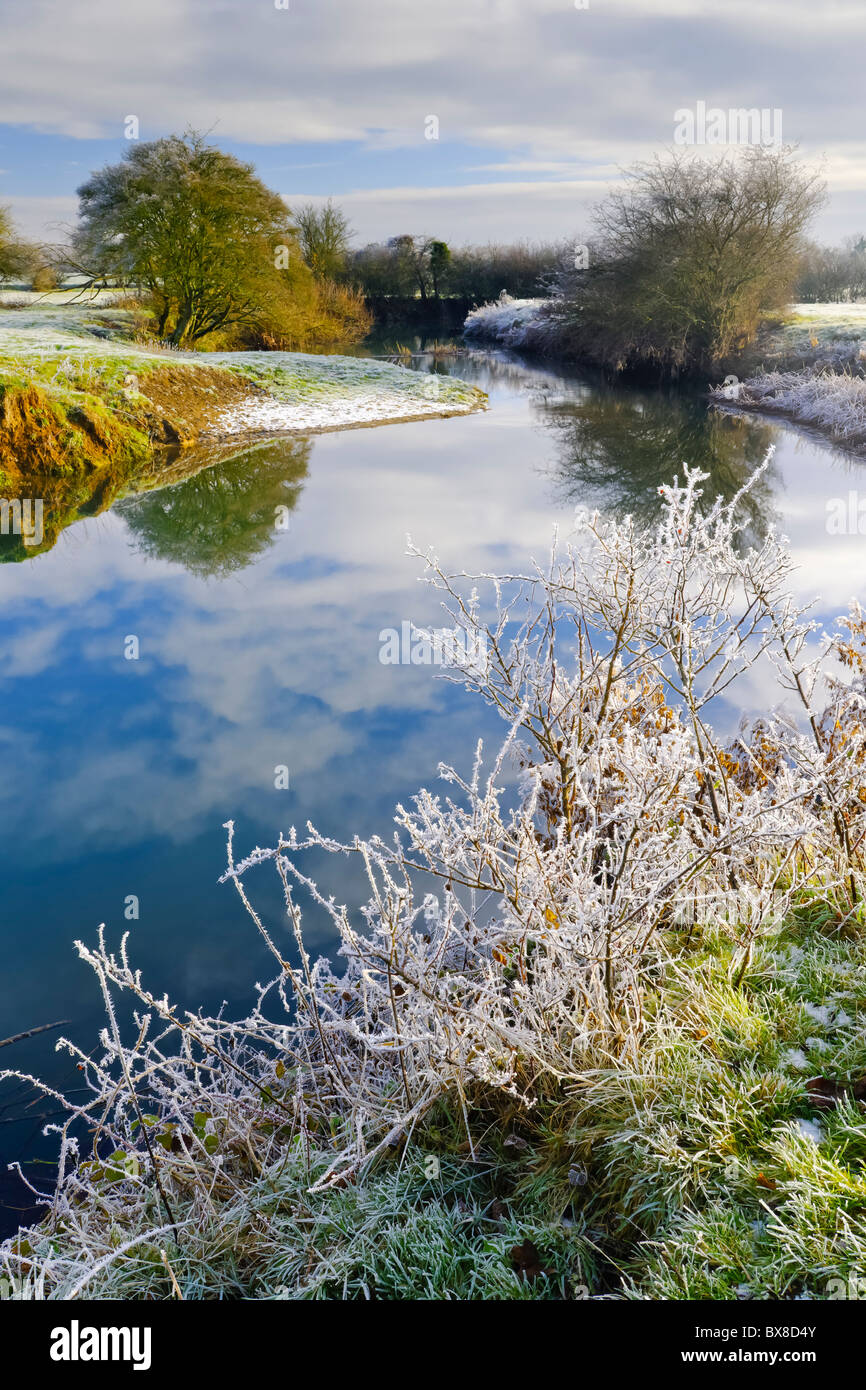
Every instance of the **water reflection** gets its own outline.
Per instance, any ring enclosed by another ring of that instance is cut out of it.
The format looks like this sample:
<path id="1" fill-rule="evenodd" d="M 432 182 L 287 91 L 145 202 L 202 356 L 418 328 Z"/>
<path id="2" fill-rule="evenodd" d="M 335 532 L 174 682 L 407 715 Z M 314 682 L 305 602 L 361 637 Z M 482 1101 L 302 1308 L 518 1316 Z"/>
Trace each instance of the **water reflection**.
<path id="1" fill-rule="evenodd" d="M 26 515 L 38 507 L 38 525 L 33 529 L 25 523 L 22 529 L 13 515 L 0 517 L 0 564 L 27 562 L 54 546 L 60 534 L 71 525 L 96 516 L 107 510 L 129 480 L 131 466 L 111 463 L 95 475 L 75 473 L 71 475 L 31 476 L 26 481 L 26 495 L 13 502 L 8 490 L 3 489 L 3 495 L 14 507 L 22 506 Z"/>
<path id="2" fill-rule="evenodd" d="M 50 552 L 0 570 L 0 745 L 11 773 L 0 784 L 0 829 L 6 854 L 0 912 L 6 932 L 0 1038 L 53 1019 L 74 1019 L 67 1031 L 89 1049 L 102 1019 L 92 980 L 71 947 L 104 920 L 113 943 L 131 926 L 123 914 L 127 894 L 141 900 L 131 947 L 148 983 L 179 998 L 182 1007 L 250 1007 L 252 982 L 270 969 L 233 892 L 216 884 L 225 862 L 223 821 L 235 819 L 240 854 L 310 820 L 334 838 L 390 832 L 394 807 L 424 785 L 436 791 L 439 760 L 468 769 L 479 737 L 496 748 L 504 730 L 497 714 L 423 667 L 381 664 L 379 632 L 408 618 L 424 626 L 443 622 L 435 597 L 405 553 L 407 532 L 453 571 L 515 571 L 545 557 L 554 524 L 567 533 L 576 503 L 643 513 L 656 502 L 654 489 L 689 461 L 713 472 L 706 494 L 733 492 L 775 438 L 779 465 L 753 501 L 756 528 L 779 509 L 801 568 L 794 581 L 801 599 L 820 591 L 835 612 L 863 585 L 863 537 L 828 537 L 825 504 L 855 484 L 850 461 L 773 423 L 707 415 L 703 401 L 569 380 L 547 370 L 478 355 L 434 363 L 488 390 L 492 408 L 485 413 L 392 426 L 178 454 L 169 473 L 135 483 L 162 490 L 131 495 L 98 517 L 68 526 Z M 308 869 L 341 902 L 358 905 L 356 865 L 341 857 Z M 766 711 L 779 696 L 777 686 L 757 672 L 738 689 L 743 705 L 724 714 L 733 729 L 744 711 Z M 48 1035 L 3 1060 L 56 1079 L 61 1062 Z M 30 1138 L 12 1147 L 12 1126 L 0 1127 L 0 1161 L 33 1155 Z M 312 953 L 330 945 L 327 923 L 305 917 Z M 255 894 L 278 931 L 282 908 L 261 880 Z M 275 533 L 274 508 L 293 507 L 289 534 Z M 126 634 L 140 638 L 140 660 L 124 659 Z M 276 789 L 276 766 L 291 768 L 290 789 Z"/>
<path id="3" fill-rule="evenodd" d="M 709 408 L 705 393 L 693 388 L 645 389 L 610 383 L 600 374 L 586 374 L 573 380 L 539 364 L 530 365 L 512 355 L 464 351 L 453 358 L 428 356 L 410 364 L 416 369 L 456 374 L 492 393 L 520 394 L 529 400 L 535 421 L 546 432 L 554 450 L 547 466 L 553 501 L 559 506 L 589 506 L 621 517 L 627 514 L 648 522 L 657 515 L 657 487 L 683 475 L 684 462 L 710 475 L 702 490 L 706 507 L 720 496 L 730 501 L 757 468 L 779 431 L 777 423 Z M 778 464 L 773 463 L 744 500 L 744 546 L 758 542 L 779 516 L 773 500 L 782 485 Z"/>
<path id="4" fill-rule="evenodd" d="M 120 501 L 115 507 L 128 525 L 136 551 L 148 557 L 176 561 L 198 577 L 224 577 L 244 568 L 267 549 L 297 502 L 308 469 L 311 446 L 309 439 L 283 439 L 266 441 L 203 469 L 181 482 Z"/>
<path id="5" fill-rule="evenodd" d="M 777 431 L 771 425 L 755 419 L 724 414 L 708 408 L 705 400 L 697 394 L 619 390 L 599 383 L 575 393 L 536 400 L 537 415 L 552 435 L 557 455 L 552 470 L 556 494 L 561 501 L 592 506 L 617 515 L 631 514 L 640 521 L 650 522 L 657 514 L 657 488 L 678 476 L 682 481 L 684 461 L 710 475 L 703 487 L 703 502 L 709 507 L 719 495 L 729 501 L 745 483 L 765 455 Z M 777 517 L 772 498 L 780 482 L 777 466 L 773 463 L 744 499 L 744 545 L 758 541 Z"/>

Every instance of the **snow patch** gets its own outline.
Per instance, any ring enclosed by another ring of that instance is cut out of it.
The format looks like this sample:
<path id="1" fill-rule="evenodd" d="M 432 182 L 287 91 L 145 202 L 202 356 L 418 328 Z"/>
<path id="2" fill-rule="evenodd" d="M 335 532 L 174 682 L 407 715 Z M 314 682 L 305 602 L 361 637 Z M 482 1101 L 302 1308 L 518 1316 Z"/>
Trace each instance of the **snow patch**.
<path id="1" fill-rule="evenodd" d="M 813 1142 L 817 1145 L 822 1143 L 824 1138 L 823 1132 L 817 1124 L 812 1121 L 801 1118 L 797 1118 L 794 1123 L 801 1136 Z"/>
<path id="2" fill-rule="evenodd" d="M 832 1010 L 826 1005 L 819 1006 L 807 1001 L 803 1005 L 805 1010 L 813 1020 L 825 1026 L 831 1026 L 832 1022 Z"/>
<path id="3" fill-rule="evenodd" d="M 447 400 L 408 398 L 404 394 L 381 392 L 354 393 L 350 398 L 293 404 L 282 400 L 252 397 L 218 413 L 212 427 L 213 432 L 223 435 L 266 432 L 290 432 L 331 430 L 349 426 L 470 412 L 477 407 L 473 404 Z"/>
<path id="4" fill-rule="evenodd" d="M 809 1062 L 804 1052 L 800 1049 L 790 1049 L 784 1053 L 782 1060 L 787 1067 L 797 1071 L 805 1071 L 809 1069 Z"/>

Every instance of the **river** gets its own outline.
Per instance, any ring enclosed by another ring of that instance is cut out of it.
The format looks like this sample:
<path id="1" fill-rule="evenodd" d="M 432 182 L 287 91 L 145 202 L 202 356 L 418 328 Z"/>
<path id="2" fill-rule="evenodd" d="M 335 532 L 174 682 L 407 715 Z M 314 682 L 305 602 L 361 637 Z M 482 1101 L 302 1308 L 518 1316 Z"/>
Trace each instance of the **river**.
<path id="1" fill-rule="evenodd" d="M 750 526 L 778 525 L 792 538 L 801 595 L 824 594 L 820 612 L 841 612 L 863 579 L 863 537 L 827 534 L 827 504 L 859 487 L 862 466 L 781 424 L 711 412 L 699 396 L 612 387 L 481 353 L 453 360 L 416 359 L 416 369 L 454 372 L 489 391 L 490 410 L 477 415 L 267 442 L 169 489 L 123 500 L 102 516 L 71 526 L 48 553 L 0 568 L 3 700 L 0 727 L 6 771 L 0 790 L 3 855 L 2 927 L 4 951 L 0 1038 L 55 1019 L 84 1048 L 94 1048 L 102 1018 L 95 980 L 73 950 L 76 937 L 90 942 L 103 921 L 113 942 L 130 929 L 133 958 L 157 993 L 166 989 L 181 1005 L 248 1009 L 256 980 L 271 977 L 268 958 L 232 889 L 216 883 L 225 863 L 225 820 L 235 819 L 238 855 L 308 820 L 337 837 L 390 831 L 394 804 L 435 779 L 439 759 L 467 768 L 478 736 L 492 748 L 504 726 L 477 699 L 437 678 L 435 667 L 381 663 L 380 631 L 406 622 L 442 623 L 416 562 L 405 555 L 407 533 L 454 569 L 506 570 L 546 556 L 554 524 L 567 536 L 577 504 L 652 515 L 658 486 L 689 461 L 713 473 L 707 490 L 733 493 L 773 443 L 776 455 L 751 504 Z M 47 1104 L 23 1111 L 24 1095 L 7 1086 L 0 1099 L 0 1160 L 32 1157 Z M 78 1073 L 48 1035 L 0 1051 L 0 1060 L 74 1087 Z M 330 858 L 312 869 L 339 901 L 357 902 L 360 887 L 349 860 Z M 765 710 L 774 697 L 764 676 L 743 686 L 750 711 Z M 269 875 L 248 884 L 273 921 L 280 913 Z M 330 946 L 327 924 L 310 912 L 308 945 L 314 954 Z M 286 528 L 274 528 L 275 507 L 286 507 Z"/>

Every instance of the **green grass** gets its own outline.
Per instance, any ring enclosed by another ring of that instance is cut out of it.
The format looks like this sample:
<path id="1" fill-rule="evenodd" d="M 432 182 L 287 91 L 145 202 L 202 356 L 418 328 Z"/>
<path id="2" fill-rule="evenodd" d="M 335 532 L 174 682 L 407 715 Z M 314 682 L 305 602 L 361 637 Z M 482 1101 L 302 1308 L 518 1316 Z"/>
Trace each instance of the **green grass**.
<path id="1" fill-rule="evenodd" d="M 635 1062 L 602 1066 L 571 1084 L 551 1084 L 541 1103 L 528 1111 L 506 1096 L 481 1091 L 441 1102 L 422 1128 L 354 1184 L 313 1194 L 308 1189 L 328 1162 L 327 1150 L 305 1155 L 295 1138 L 275 1169 L 249 1175 L 224 1203 L 215 1190 L 205 1203 L 198 1188 L 179 1200 L 180 1239 L 144 1240 L 87 1283 L 88 1297 L 160 1297 L 278 1299 L 689 1299 L 696 1300 L 828 1298 L 834 1286 L 866 1274 L 866 1115 L 850 1088 L 866 1074 L 866 951 L 861 930 L 839 931 L 833 906 L 815 899 L 774 936 L 761 942 L 740 986 L 732 984 L 735 955 L 730 940 L 710 931 L 672 942 L 671 965 L 647 1004 L 647 1027 Z M 104 1191 L 103 1239 L 106 1253 L 163 1221 L 154 1195 L 147 1213 L 133 1219 L 114 1180 Z M 69 1254 L 69 1266 L 54 1295 L 62 1297 L 87 1268 L 68 1233 L 43 1228 L 29 1237 L 37 1253 Z M 828 1077 L 846 1091 L 835 1108 L 819 1109 L 806 1084 L 809 1077 Z M 529 1241 L 537 1253 L 539 1267 L 528 1270 L 514 1258 Z"/>
<path id="2" fill-rule="evenodd" d="M 754 346 L 745 355 L 745 367 L 751 374 L 759 365 L 768 370 L 796 370 L 814 366 L 822 369 L 862 371 L 866 355 L 866 304 L 802 304 L 793 306 L 785 317 L 767 323 Z"/>
<path id="3" fill-rule="evenodd" d="M 618 1250 L 630 1297 L 692 1299 L 826 1297 L 829 1280 L 862 1273 L 866 1256 L 866 1115 L 850 1097 L 831 1110 L 818 1108 L 806 1085 L 808 1078 L 825 1077 L 845 1087 L 866 1075 L 866 1039 L 863 1026 L 864 958 L 862 939 L 846 940 L 830 935 L 820 906 L 761 947 L 739 991 L 732 988 L 730 951 L 716 941 L 687 956 L 677 969 L 643 1071 L 599 1078 L 580 1128 L 588 1126 L 602 1191 L 591 1198 L 591 1209 Z"/>
<path id="4" fill-rule="evenodd" d="M 140 375 L 167 365 L 198 364 L 228 368 L 267 389 L 275 398 L 293 403 L 325 402 L 370 392 L 394 393 L 429 403 L 432 382 L 436 385 L 436 398 L 444 405 L 481 404 L 485 397 L 478 389 L 447 375 L 432 376 L 373 359 L 294 352 L 184 352 L 157 350 L 153 343 L 131 341 L 134 334 L 143 339 L 148 331 L 141 313 L 118 309 L 100 309 L 98 305 L 58 306 L 47 304 L 0 312 L 0 380 L 24 377 L 62 388 L 63 379 L 96 382 L 100 389 L 110 389 L 130 371 Z"/>

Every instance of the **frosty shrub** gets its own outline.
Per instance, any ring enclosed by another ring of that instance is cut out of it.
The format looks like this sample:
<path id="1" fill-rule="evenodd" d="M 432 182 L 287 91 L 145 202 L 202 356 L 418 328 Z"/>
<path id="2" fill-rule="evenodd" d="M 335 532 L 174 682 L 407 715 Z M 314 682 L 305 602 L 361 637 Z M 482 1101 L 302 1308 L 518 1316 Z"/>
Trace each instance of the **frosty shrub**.
<path id="1" fill-rule="evenodd" d="M 99 1058 L 72 1048 L 91 1093 L 82 1105 L 65 1100 L 60 1177 L 48 1229 L 63 1229 L 66 1255 L 6 1244 L 9 1276 L 46 1271 L 66 1298 L 126 1247 L 104 1213 L 138 1211 L 139 1241 L 206 1222 L 216 1203 L 245 1203 L 244 1188 L 316 1152 L 305 1179 L 313 1191 L 347 1184 L 377 1155 L 409 1142 L 429 1108 L 445 1095 L 464 1112 L 478 1091 L 504 1094 L 517 1109 L 584 1082 L 600 1069 L 636 1067 L 650 999 L 688 922 L 732 936 L 731 985 L 738 988 L 757 937 L 780 922 L 804 890 L 836 895 L 844 914 L 860 917 L 864 783 L 863 622 L 856 612 L 844 637 L 823 636 L 788 594 L 792 560 L 772 530 L 758 548 L 745 550 L 737 516 L 743 495 L 703 508 L 700 473 L 686 469 L 684 481 L 661 489 L 656 529 L 582 514 L 572 542 L 523 575 L 450 575 L 432 555 L 420 556 L 453 626 L 467 634 L 456 650 L 486 655 L 446 672 L 499 710 L 507 728 L 499 753 L 485 766 L 480 745 L 468 776 L 440 764 L 443 793 L 424 790 L 397 811 L 394 837 L 338 843 L 309 828 L 237 862 L 229 823 L 227 881 L 233 884 L 275 960 L 275 974 L 244 1021 L 186 1014 L 146 988 L 122 947 L 77 945 L 99 979 L 108 1016 Z M 758 663 L 774 663 L 787 708 L 723 743 L 709 723 L 709 707 Z M 369 881 L 369 900 L 358 914 L 338 904 L 304 872 L 304 853 L 310 849 L 359 856 Z M 305 948 L 300 904 L 307 895 L 328 912 L 339 946 L 332 958 L 313 961 Z M 286 924 L 267 924 L 254 905 L 253 880 L 269 866 L 281 880 L 292 947 L 282 942 Z M 123 998 L 135 1001 L 132 1022 L 116 1012 Z"/>
<path id="2" fill-rule="evenodd" d="M 866 378 L 849 370 L 814 370 L 772 371 L 754 376 L 741 383 L 736 399 L 738 408 L 751 408 L 784 414 L 805 425 L 818 427 L 832 438 L 850 447 L 861 449 L 866 445 Z M 842 344 L 839 350 L 840 357 L 854 356 L 850 344 Z M 725 400 L 721 388 L 714 388 L 713 395 L 720 401 Z M 857 359 L 858 368 L 862 371 L 863 357 Z"/>
<path id="3" fill-rule="evenodd" d="M 546 345 L 545 333 L 548 326 L 544 313 L 546 303 L 545 299 L 514 299 L 504 293 L 495 301 L 484 304 L 471 310 L 465 320 L 463 330 L 465 338 L 471 343 L 492 343 L 500 347 L 521 351 L 543 350 Z"/>

